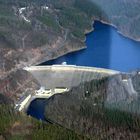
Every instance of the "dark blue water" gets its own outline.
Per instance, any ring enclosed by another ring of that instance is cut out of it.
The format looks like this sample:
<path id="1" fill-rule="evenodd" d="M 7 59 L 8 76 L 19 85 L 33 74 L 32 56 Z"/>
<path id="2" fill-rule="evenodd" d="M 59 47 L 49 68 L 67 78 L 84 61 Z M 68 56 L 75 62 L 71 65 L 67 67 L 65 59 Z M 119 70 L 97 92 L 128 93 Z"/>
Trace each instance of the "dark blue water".
<path id="1" fill-rule="evenodd" d="M 45 65 L 60 64 L 65 61 L 68 64 L 86 66 L 90 66 L 106 68 L 122 71 L 128 71 L 135 70 L 139 68 L 140 68 L 140 43 L 127 38 L 118 33 L 116 29 L 115 28 L 100 22 L 95 22 L 94 27 L 94 32 L 92 32 L 86 35 L 86 42 L 87 49 L 72 53 L 65 55 L 54 60 L 43 63 L 40 65 Z"/>
<path id="2" fill-rule="evenodd" d="M 40 120 L 46 120 L 44 115 L 45 109 L 46 103 L 47 105 L 47 100 L 45 99 L 37 99 L 33 100 L 28 108 L 27 113 L 28 115 L 32 115 L 31 116 L 36 118 Z"/>

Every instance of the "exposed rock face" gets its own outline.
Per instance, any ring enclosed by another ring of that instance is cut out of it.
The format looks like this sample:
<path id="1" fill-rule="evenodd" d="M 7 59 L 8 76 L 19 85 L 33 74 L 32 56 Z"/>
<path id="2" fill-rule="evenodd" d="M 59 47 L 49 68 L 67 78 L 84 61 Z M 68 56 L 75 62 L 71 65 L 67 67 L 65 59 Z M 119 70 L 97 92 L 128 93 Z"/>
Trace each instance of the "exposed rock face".
<path id="1" fill-rule="evenodd" d="M 127 117 L 123 119 L 125 115 L 129 117 L 129 116 L 132 112 L 129 115 L 130 110 L 127 108 L 123 108 L 123 104 L 122 103 L 119 107 L 119 104 L 123 102 L 126 105 L 130 107 L 129 105 L 131 101 L 135 102 L 136 98 L 135 96 L 131 96 L 122 82 L 122 77 L 124 76 L 118 75 L 115 76 L 98 80 L 92 80 L 94 81 L 84 83 L 75 88 L 74 88 L 69 92 L 65 94 L 61 95 L 56 95 L 49 100 L 47 105 L 46 108 L 46 118 L 47 118 L 67 128 L 74 130 L 79 133 L 95 138 L 102 139 L 108 138 L 109 139 L 131 139 L 131 138 L 138 139 L 138 134 L 139 126 L 135 125 L 130 126 L 125 122 L 130 121 Z M 138 117 L 138 125 L 140 122 L 140 118 L 137 116 L 135 116 L 134 122 L 137 117 Z M 112 117 L 110 113 L 115 114 L 114 118 L 110 118 Z M 122 115 L 123 117 L 121 118 L 118 117 Z M 115 107 L 114 104 L 118 104 Z M 137 130 L 134 133 L 133 130 Z M 140 108 L 138 108 L 137 113 L 139 109 Z M 112 86 L 113 83 L 113 88 Z M 115 123 L 116 120 L 116 125 Z"/>
<path id="2" fill-rule="evenodd" d="M 138 71 L 135 72 L 133 72 L 132 77 L 132 81 L 135 88 L 140 95 L 140 72 Z"/>
<path id="3" fill-rule="evenodd" d="M 128 74 L 127 78 L 123 78 L 126 77 L 126 73 L 125 76 L 121 74 L 116 76 L 115 76 L 112 78 L 110 78 L 107 86 L 107 96 L 106 101 L 110 103 L 112 102 L 113 103 L 118 102 L 123 100 L 125 101 L 130 100 L 131 96 L 133 98 L 137 98 L 138 94 L 135 90 L 134 88 L 133 90 L 133 83 L 131 83 L 132 79 L 128 77 L 130 76 Z"/>
<path id="4" fill-rule="evenodd" d="M 39 89 L 39 84 L 35 78 L 34 80 L 34 77 L 29 73 L 25 71 L 21 70 L 17 70 L 17 71 L 10 74 L 10 75 L 5 78 L 1 80 L 0 81 L 0 90 L 1 94 L 5 95 L 8 98 L 13 101 L 15 101 L 22 97 L 24 93 L 28 92 L 33 93 L 35 89 Z"/>

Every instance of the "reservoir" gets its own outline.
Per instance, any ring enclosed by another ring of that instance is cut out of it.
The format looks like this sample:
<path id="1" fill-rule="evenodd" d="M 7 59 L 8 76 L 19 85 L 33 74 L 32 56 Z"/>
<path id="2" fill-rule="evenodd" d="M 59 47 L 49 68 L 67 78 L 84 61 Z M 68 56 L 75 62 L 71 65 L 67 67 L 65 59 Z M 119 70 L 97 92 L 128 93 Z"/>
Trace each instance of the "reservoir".
<path id="1" fill-rule="evenodd" d="M 88 48 L 83 50 L 67 54 L 54 60 L 42 63 L 41 65 L 47 65 L 60 64 L 63 62 L 67 62 L 67 64 L 77 65 L 86 66 L 91 66 L 112 69 L 126 72 L 134 70 L 140 68 L 140 42 L 137 42 L 125 37 L 118 33 L 116 29 L 115 28 L 105 24 L 103 24 L 100 22 L 95 22 L 94 25 L 94 32 L 92 32 L 86 35 L 86 40 L 85 42 L 87 47 Z M 35 118 L 44 120 L 44 114 L 45 106 L 47 102 L 47 100 L 43 99 L 37 99 L 33 101 L 32 102 L 28 109 L 27 114 L 29 114 Z"/>
<path id="2" fill-rule="evenodd" d="M 67 64 L 96 67 L 106 68 L 111 69 L 117 70 L 125 72 L 131 71 L 140 68 L 140 42 L 137 42 L 125 37 L 117 32 L 117 30 L 113 27 L 109 25 L 104 24 L 100 22 L 96 21 L 94 24 L 94 31 L 86 35 L 86 39 L 85 43 L 87 47 L 87 49 L 67 54 L 54 60 L 48 61 L 41 64 L 42 65 L 47 65 L 60 64 L 63 62 L 67 62 Z"/>

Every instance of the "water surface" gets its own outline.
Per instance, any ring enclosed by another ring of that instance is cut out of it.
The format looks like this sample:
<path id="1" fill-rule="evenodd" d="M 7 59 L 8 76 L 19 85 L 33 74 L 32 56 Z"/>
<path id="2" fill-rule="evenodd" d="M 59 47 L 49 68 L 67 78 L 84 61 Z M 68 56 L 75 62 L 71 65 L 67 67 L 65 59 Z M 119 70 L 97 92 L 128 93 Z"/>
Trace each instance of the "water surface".
<path id="1" fill-rule="evenodd" d="M 45 110 L 45 108 L 47 104 L 47 99 L 36 99 L 31 102 L 29 108 L 28 106 L 27 114 L 32 116 L 33 117 L 34 117 L 40 120 L 45 120 L 45 114 L 44 116 Z"/>
<path id="2" fill-rule="evenodd" d="M 140 42 L 137 42 L 125 37 L 118 33 L 116 29 L 115 28 L 105 24 L 96 21 L 94 25 L 94 31 L 86 35 L 86 39 L 85 44 L 86 42 L 87 49 L 65 55 L 54 60 L 43 63 L 40 65 L 45 65 L 60 64 L 65 61 L 68 64 L 84 66 L 91 66 L 112 69 L 122 71 L 126 71 L 126 72 L 140 68 Z"/>

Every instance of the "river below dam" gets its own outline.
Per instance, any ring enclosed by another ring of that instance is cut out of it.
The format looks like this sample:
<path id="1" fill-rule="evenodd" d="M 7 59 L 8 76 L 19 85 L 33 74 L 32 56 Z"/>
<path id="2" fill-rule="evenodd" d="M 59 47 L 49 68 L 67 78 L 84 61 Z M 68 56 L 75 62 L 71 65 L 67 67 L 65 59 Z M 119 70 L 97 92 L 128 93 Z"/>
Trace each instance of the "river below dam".
<path id="1" fill-rule="evenodd" d="M 27 115 L 31 115 L 31 116 L 36 118 L 40 120 L 45 120 L 45 114 L 44 116 L 45 109 L 46 103 L 47 105 L 47 100 L 42 98 L 41 99 L 37 99 L 33 100 L 28 108 L 27 113 Z"/>
<path id="2" fill-rule="evenodd" d="M 126 72 L 135 70 L 140 68 L 140 42 L 137 42 L 125 37 L 118 33 L 116 29 L 114 27 L 104 24 L 100 22 L 95 22 L 94 25 L 94 31 L 86 35 L 86 40 L 85 42 L 87 47 L 88 48 L 83 50 L 67 54 L 58 58 L 54 60 L 48 61 L 41 64 L 39 65 L 47 65 L 60 64 L 63 62 L 67 62 L 67 64 L 75 65 L 88 66 L 93 67 L 91 66 L 98 67 L 112 69 L 121 71 Z M 43 99 L 38 99 L 33 101 L 29 107 L 29 108 L 27 113 L 32 116 L 38 118 L 36 119 L 40 119 L 44 120 L 44 113 L 46 101 Z"/>

